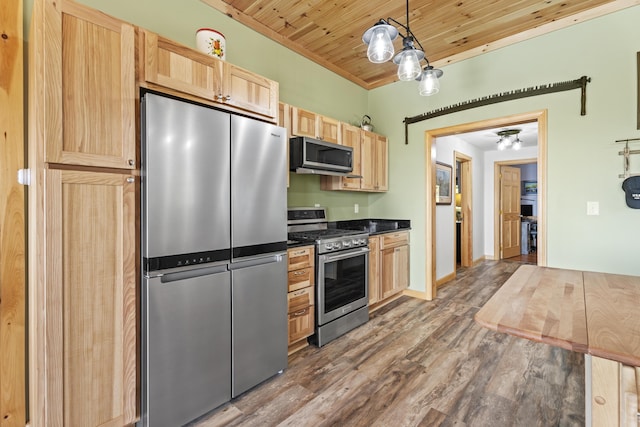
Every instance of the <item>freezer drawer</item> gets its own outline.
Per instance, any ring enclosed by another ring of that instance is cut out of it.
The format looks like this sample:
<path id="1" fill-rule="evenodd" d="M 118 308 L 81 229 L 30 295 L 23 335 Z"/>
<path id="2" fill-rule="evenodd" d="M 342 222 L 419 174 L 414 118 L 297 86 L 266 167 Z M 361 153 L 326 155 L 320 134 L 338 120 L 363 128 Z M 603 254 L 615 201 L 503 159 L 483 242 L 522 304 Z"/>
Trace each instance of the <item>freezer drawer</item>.
<path id="1" fill-rule="evenodd" d="M 144 288 L 148 298 L 146 309 L 143 372 L 143 382 L 147 384 L 143 397 L 143 425 L 155 427 L 182 425 L 226 402 L 231 399 L 231 295 L 230 274 L 223 265 L 221 273 L 196 276 L 207 271 L 215 271 L 215 267 L 145 279 Z"/>
<path id="2" fill-rule="evenodd" d="M 260 260 L 232 266 L 232 311 L 233 315 L 232 340 L 232 397 L 235 397 L 274 375 L 287 367 L 287 321 L 287 282 L 286 255 L 278 255 L 279 261 Z M 259 265 L 250 265 L 257 261 Z"/>

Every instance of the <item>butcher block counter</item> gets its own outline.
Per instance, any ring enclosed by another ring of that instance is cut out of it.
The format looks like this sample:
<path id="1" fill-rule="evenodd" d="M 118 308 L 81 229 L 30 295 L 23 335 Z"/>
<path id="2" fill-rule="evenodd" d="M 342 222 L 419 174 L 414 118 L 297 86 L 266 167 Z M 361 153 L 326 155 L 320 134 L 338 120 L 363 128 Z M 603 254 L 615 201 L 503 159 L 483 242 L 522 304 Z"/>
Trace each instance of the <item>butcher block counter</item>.
<path id="1" fill-rule="evenodd" d="M 480 310 L 475 317 L 476 322 L 485 327 L 496 331 L 586 354 L 586 418 L 588 426 L 640 426 L 638 391 L 640 387 L 640 277 L 522 265 Z"/>

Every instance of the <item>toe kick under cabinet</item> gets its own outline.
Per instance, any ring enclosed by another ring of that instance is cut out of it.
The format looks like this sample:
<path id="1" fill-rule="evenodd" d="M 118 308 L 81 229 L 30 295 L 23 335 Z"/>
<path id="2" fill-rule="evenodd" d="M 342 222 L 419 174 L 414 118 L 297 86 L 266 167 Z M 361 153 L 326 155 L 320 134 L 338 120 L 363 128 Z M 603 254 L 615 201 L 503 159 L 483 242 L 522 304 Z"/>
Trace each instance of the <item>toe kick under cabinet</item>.
<path id="1" fill-rule="evenodd" d="M 289 354 L 307 346 L 308 344 L 306 338 L 314 334 L 314 295 L 315 291 L 314 284 L 314 259 L 315 253 L 313 245 L 302 247 L 292 248 L 288 250 L 288 336 Z"/>

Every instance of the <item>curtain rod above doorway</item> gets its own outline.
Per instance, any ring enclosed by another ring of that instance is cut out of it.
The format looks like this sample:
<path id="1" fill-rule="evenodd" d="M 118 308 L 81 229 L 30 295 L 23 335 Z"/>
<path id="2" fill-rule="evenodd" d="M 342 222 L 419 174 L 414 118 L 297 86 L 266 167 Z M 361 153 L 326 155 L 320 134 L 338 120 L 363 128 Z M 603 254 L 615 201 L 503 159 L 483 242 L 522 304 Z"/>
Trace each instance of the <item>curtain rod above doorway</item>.
<path id="1" fill-rule="evenodd" d="M 574 80 L 554 83 L 505 92 L 471 100 L 437 109 L 411 117 L 406 117 L 403 121 L 405 125 L 405 145 L 408 145 L 408 125 L 436 117 L 465 110 L 526 97 L 528 97 L 580 88 L 581 90 L 581 116 L 586 115 L 586 87 L 587 83 L 591 82 L 591 77 L 584 76 Z"/>

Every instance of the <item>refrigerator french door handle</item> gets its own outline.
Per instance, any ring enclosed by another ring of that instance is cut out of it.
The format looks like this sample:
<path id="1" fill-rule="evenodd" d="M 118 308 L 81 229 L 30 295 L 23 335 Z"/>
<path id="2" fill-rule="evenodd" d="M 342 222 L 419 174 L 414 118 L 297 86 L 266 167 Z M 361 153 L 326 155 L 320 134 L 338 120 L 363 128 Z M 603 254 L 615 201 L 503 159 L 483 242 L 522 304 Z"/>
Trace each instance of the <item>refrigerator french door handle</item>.
<path id="1" fill-rule="evenodd" d="M 219 265 L 221 266 L 216 266 L 201 268 L 185 271 L 165 274 L 160 277 L 162 283 L 172 282 L 204 276 L 223 273 L 228 271 L 226 265 Z"/>
<path id="2" fill-rule="evenodd" d="M 287 254 L 283 252 L 271 255 L 266 257 L 254 258 L 247 260 L 236 262 L 229 264 L 229 270 L 234 270 L 268 264 L 273 263 L 280 262 L 284 260 Z"/>

